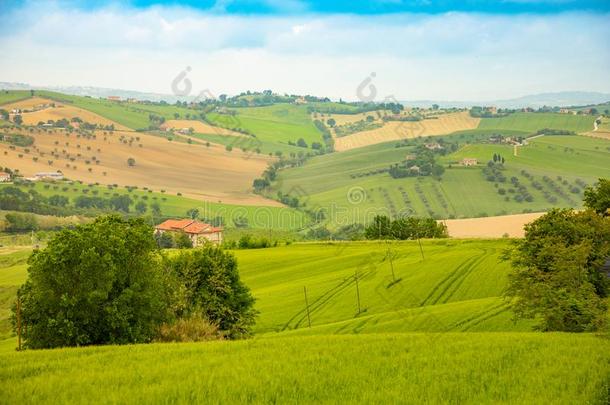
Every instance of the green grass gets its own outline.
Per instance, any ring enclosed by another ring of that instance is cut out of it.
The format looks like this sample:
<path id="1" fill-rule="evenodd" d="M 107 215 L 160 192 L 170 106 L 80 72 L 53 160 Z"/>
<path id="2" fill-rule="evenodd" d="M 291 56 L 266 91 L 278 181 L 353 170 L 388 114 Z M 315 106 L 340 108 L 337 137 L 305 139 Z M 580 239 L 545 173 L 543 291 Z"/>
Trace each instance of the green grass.
<path id="1" fill-rule="evenodd" d="M 268 249 L 236 251 L 242 279 L 253 291 L 260 314 L 253 339 L 233 342 L 134 345 L 14 352 L 15 338 L 0 340 L 0 389 L 9 402 L 40 403 L 75 403 L 94 402 L 117 403 L 288 403 L 299 402 L 350 403 L 394 403 L 417 397 L 417 403 L 604 403 L 607 399 L 610 356 L 610 339 L 587 334 L 528 333 L 530 322 L 513 323 L 505 301 L 501 299 L 509 266 L 498 257 L 509 241 L 436 240 L 423 242 L 424 261 L 416 242 L 382 243 L 308 243 Z M 0 276 L 11 274 L 0 281 L 0 326 L 7 330 L 9 308 L 18 283 L 25 279 L 25 271 L 13 269 L 28 253 L 20 252 L 0 256 Z M 395 252 L 394 268 L 398 282 L 393 282 L 388 262 L 382 259 L 388 247 Z M 312 327 L 307 326 L 303 287 L 307 287 Z M 361 314 L 357 313 L 356 287 L 353 275 L 358 271 Z"/>
<path id="2" fill-rule="evenodd" d="M 473 217 L 548 210 L 553 207 L 581 207 L 582 187 L 578 186 L 580 193 L 573 193 L 569 190 L 579 181 L 591 184 L 601 177 L 610 177 L 610 141 L 580 136 L 545 136 L 532 140 L 528 146 L 519 148 L 518 157 L 513 156 L 512 145 L 476 143 L 494 130 L 475 130 L 444 137 L 457 140 L 463 145 L 458 151 L 438 160 L 447 168 L 440 182 L 429 177 L 394 179 L 386 173 L 355 177 L 360 175 L 387 168 L 392 164 L 403 161 L 410 148 L 396 148 L 394 143 L 381 144 L 349 151 L 312 158 L 302 166 L 281 171 L 270 196 L 278 190 L 296 196 L 310 209 L 326 208 L 329 213 L 328 226 L 335 227 L 342 223 L 357 222 L 366 223 L 377 213 L 394 216 L 402 214 L 433 215 L 439 218 Z M 506 160 L 504 173 L 507 178 L 516 177 L 525 185 L 534 198 L 533 202 L 517 202 L 509 193 L 509 202 L 497 192 L 499 188 L 511 189 L 510 181 L 496 185 L 486 180 L 481 168 L 492 158 L 494 153 L 501 154 Z M 565 196 L 554 193 L 542 180 L 545 175 L 556 181 L 558 175 L 569 184 L 559 184 Z M 482 166 L 465 168 L 456 164 L 464 157 L 477 158 Z M 534 189 L 531 181 L 521 174 L 522 169 L 531 174 L 534 180 L 543 184 L 543 190 Z M 347 199 L 350 192 L 367 195 L 363 201 Z M 548 191 L 558 199 L 552 203 L 544 197 L 543 191 Z"/>
<path id="3" fill-rule="evenodd" d="M 149 119 L 149 114 L 153 113 L 164 117 L 167 119 L 174 119 L 174 112 L 183 116 L 187 113 L 192 113 L 194 111 L 172 105 L 163 106 L 140 104 L 134 104 L 123 102 L 115 102 L 104 99 L 70 95 L 48 91 L 41 91 L 36 91 L 37 96 L 50 98 L 59 102 L 67 103 L 90 111 L 134 130 L 148 128 L 150 124 Z"/>
<path id="4" fill-rule="evenodd" d="M 0 106 L 3 104 L 13 103 L 14 102 L 29 98 L 31 94 L 29 90 L 0 90 Z"/>
<path id="5" fill-rule="evenodd" d="M 133 214 L 137 202 L 144 201 L 148 207 L 148 211 L 144 214 L 150 214 L 150 207 L 153 202 L 157 202 L 160 206 L 163 217 L 185 217 L 188 210 L 195 208 L 200 211 L 200 217 L 210 219 L 217 216 L 225 217 L 225 225 L 228 229 L 234 227 L 232 220 L 239 217 L 246 217 L 251 228 L 259 229 L 284 231 L 301 229 L 311 221 L 303 212 L 287 207 L 263 207 L 243 205 L 235 205 L 203 201 L 165 193 L 157 191 L 151 192 L 141 189 L 129 191 L 125 188 L 114 188 L 110 189 L 106 186 L 82 184 L 75 182 L 71 185 L 67 182 L 49 183 L 37 182 L 31 187 L 19 186 L 24 192 L 32 189 L 47 197 L 54 195 L 61 195 L 69 197 L 71 206 L 79 195 L 94 196 L 94 190 L 97 197 L 110 198 L 115 194 L 128 195 L 133 199 L 130 209 Z M 6 184 L 0 184 L 0 188 L 14 186 Z M 82 192 L 89 189 L 87 193 Z"/>
<path id="6" fill-rule="evenodd" d="M 506 286 L 506 278 L 510 268 L 508 263 L 500 262 L 499 255 L 509 246 L 507 241 L 442 240 L 425 242 L 423 246 L 425 260 L 422 261 L 418 244 L 414 241 L 388 244 L 375 242 L 325 244 L 321 243 L 304 243 L 270 249 L 236 251 L 242 278 L 254 293 L 260 315 L 255 328 L 256 333 L 274 333 L 290 331 L 307 334 L 429 331 L 436 332 L 459 331 L 531 331 L 531 322 L 514 323 L 507 304 L 501 297 Z M 384 258 L 389 248 L 397 256 L 394 260 L 395 282 L 392 276 L 390 263 Z M 309 330 L 303 288 L 307 288 L 312 328 Z M 357 273 L 361 310 L 359 314 L 355 277 Z"/>
<path id="7" fill-rule="evenodd" d="M 271 106 L 238 108 L 231 109 L 237 112 L 236 116 L 214 113 L 208 114 L 207 118 L 212 122 L 220 126 L 231 128 L 243 128 L 256 135 L 256 139 L 260 141 L 267 150 L 274 147 L 278 150 L 299 152 L 307 149 L 288 145 L 289 140 L 295 143 L 302 137 L 310 148 L 313 142 L 324 143 L 321 134 L 314 125 L 305 106 L 289 104 L 276 104 Z"/>
<path id="8" fill-rule="evenodd" d="M 609 341 L 588 335 L 542 334 L 510 334 L 448 334 L 437 336 L 418 334 L 267 339 L 233 342 L 215 342 L 204 344 L 164 344 L 55 350 L 0 354 L 0 387 L 3 397 L 13 403 L 349 403 L 605 403 L 607 392 Z"/>
<path id="9" fill-rule="evenodd" d="M 483 129 L 513 130 L 526 131 L 532 133 L 545 128 L 573 131 L 577 133 L 584 133 L 592 130 L 595 117 L 587 115 L 579 115 L 552 113 L 522 113 L 521 112 L 511 114 L 507 117 L 495 118 L 482 118 L 478 128 Z"/>

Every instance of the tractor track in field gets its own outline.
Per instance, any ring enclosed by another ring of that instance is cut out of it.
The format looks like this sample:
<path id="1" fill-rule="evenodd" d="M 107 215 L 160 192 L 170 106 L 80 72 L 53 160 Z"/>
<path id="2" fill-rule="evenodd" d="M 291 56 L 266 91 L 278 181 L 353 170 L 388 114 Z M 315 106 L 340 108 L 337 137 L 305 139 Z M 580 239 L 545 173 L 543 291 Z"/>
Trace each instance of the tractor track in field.
<path id="1" fill-rule="evenodd" d="M 478 325 L 485 321 L 494 317 L 509 310 L 509 305 L 504 302 L 500 302 L 486 309 L 467 318 L 460 321 L 453 325 L 452 329 L 458 329 L 461 331 L 466 331 L 473 327 Z"/>
<path id="2" fill-rule="evenodd" d="M 355 276 L 348 276 L 338 284 L 325 292 L 309 304 L 309 312 L 310 316 L 324 307 L 329 301 L 355 283 Z M 296 329 L 303 322 L 307 319 L 307 310 L 306 308 L 299 311 L 288 320 L 281 329 L 283 331 L 290 329 L 290 325 L 294 322 L 294 328 Z M 358 278 L 362 280 L 373 274 L 374 270 L 370 270 L 360 274 Z"/>
<path id="3" fill-rule="evenodd" d="M 481 249 L 483 253 L 468 259 L 459 265 L 455 270 L 450 273 L 434 287 L 425 299 L 420 303 L 420 307 L 431 305 L 435 305 L 439 303 L 444 296 L 446 298 L 440 303 L 445 303 L 454 295 L 466 278 L 474 269 L 486 256 L 489 250 L 487 249 Z"/>

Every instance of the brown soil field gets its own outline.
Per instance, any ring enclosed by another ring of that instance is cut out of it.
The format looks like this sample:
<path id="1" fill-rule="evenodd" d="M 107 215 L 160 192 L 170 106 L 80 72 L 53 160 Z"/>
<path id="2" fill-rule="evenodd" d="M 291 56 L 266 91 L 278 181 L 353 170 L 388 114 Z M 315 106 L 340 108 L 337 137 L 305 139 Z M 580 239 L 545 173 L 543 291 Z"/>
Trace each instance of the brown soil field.
<path id="1" fill-rule="evenodd" d="M 524 236 L 524 226 L 528 223 L 534 221 L 545 213 L 528 213 L 526 214 L 520 214 L 490 217 L 446 220 L 441 221 L 447 225 L 449 236 L 457 238 L 499 238 L 505 236 L 506 234 L 510 237 L 516 238 Z"/>
<path id="2" fill-rule="evenodd" d="M 237 132 L 222 128 L 213 126 L 201 121 L 193 120 L 168 120 L 163 124 L 161 125 L 161 129 L 165 129 L 169 128 L 178 130 L 183 129 L 193 128 L 196 133 L 218 135 L 245 136 Z"/>
<path id="3" fill-rule="evenodd" d="M 401 121 L 403 122 L 393 121 L 387 122 L 383 127 L 369 131 L 365 131 L 342 137 L 335 138 L 335 148 L 338 152 L 385 142 L 403 139 L 413 138 L 421 136 L 444 135 L 457 131 L 473 129 L 478 127 L 480 119 L 471 117 L 468 112 L 452 113 L 439 115 L 437 119 L 428 119 L 415 122 Z"/>
<path id="4" fill-rule="evenodd" d="M 41 121 L 46 122 L 49 120 L 58 120 L 64 118 L 70 120 L 75 117 L 80 117 L 83 121 L 94 124 L 109 125 L 114 125 L 115 129 L 120 130 L 130 130 L 130 129 L 92 112 L 76 107 L 51 100 L 38 97 L 34 97 L 29 99 L 9 104 L 4 105 L 3 108 L 9 110 L 16 108 L 19 109 L 26 109 L 38 106 L 42 104 L 49 104 L 54 103 L 55 107 L 49 107 L 33 112 L 25 112 L 21 114 L 24 124 L 29 125 L 36 125 Z"/>
<path id="5" fill-rule="evenodd" d="M 92 183 L 127 185 L 150 188 L 155 191 L 165 190 L 169 193 L 181 193 L 185 196 L 208 201 L 247 205 L 280 206 L 277 202 L 254 194 L 250 191 L 253 180 L 263 172 L 272 158 L 267 156 L 255 156 L 236 150 L 228 152 L 220 145 L 207 146 L 169 141 L 165 138 L 141 133 L 122 131 L 107 132 L 95 131 L 95 139 L 68 133 L 60 129 L 51 130 L 35 129 L 27 133 L 35 138 L 35 144 L 29 147 L 29 153 L 25 152 L 26 148 L 16 147 L 12 151 L 7 143 L 0 143 L 0 166 L 18 169 L 26 177 L 33 175 L 37 172 L 61 170 L 67 178 Z M 127 161 L 131 156 L 137 163 L 132 167 L 128 166 Z M 47 164 L 51 159 L 52 165 Z"/>

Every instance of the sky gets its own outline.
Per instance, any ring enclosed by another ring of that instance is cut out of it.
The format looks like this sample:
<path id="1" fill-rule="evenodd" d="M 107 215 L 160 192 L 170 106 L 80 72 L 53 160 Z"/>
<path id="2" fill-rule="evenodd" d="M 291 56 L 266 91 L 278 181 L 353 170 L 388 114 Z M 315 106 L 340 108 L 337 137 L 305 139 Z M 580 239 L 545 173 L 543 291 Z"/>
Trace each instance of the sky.
<path id="1" fill-rule="evenodd" d="M 396 0 L 350 1 L 253 0 L 165 1 L 135 0 L 130 2 L 84 1 L 0 1 L 0 81 L 45 86 L 92 86 L 171 94 L 180 93 L 216 95 L 270 89 L 278 93 L 309 94 L 347 100 L 497 100 L 538 93 L 562 91 L 610 91 L 610 1 L 582 0 Z"/>

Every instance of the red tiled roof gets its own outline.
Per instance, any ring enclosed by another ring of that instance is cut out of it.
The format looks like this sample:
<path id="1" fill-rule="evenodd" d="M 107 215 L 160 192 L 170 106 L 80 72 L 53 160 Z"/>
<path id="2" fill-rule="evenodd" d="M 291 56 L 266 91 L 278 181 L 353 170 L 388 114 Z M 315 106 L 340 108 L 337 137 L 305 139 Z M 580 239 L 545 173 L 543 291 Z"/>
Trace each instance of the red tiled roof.
<path id="1" fill-rule="evenodd" d="M 187 233 L 193 234 L 214 233 L 222 231 L 222 228 L 218 227 L 213 227 L 209 224 L 194 220 L 190 219 L 176 220 L 170 219 L 156 226 L 157 230 L 173 231 L 177 230 L 181 230 Z"/>

